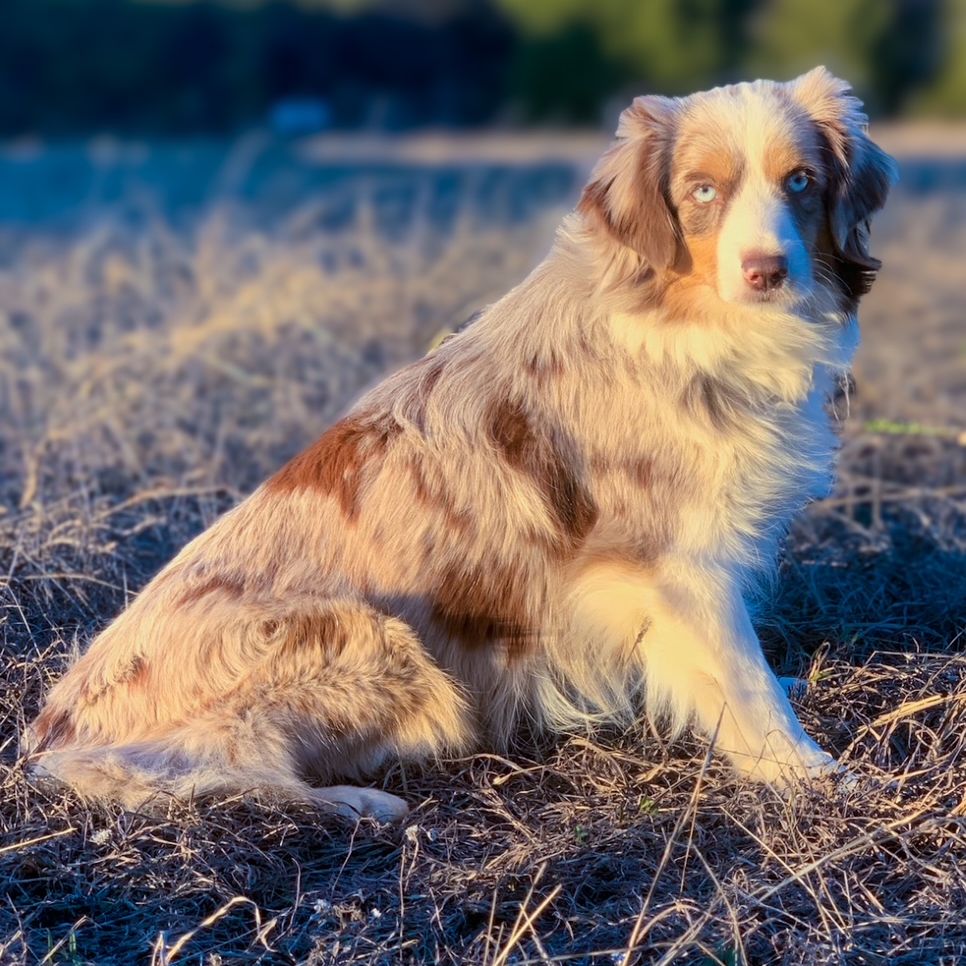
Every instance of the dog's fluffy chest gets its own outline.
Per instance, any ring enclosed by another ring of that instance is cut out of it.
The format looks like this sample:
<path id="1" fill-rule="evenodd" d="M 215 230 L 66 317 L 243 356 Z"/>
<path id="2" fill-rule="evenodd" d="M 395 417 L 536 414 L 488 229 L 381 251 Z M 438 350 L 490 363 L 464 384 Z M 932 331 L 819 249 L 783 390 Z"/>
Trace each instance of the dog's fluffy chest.
<path id="1" fill-rule="evenodd" d="M 846 370 L 858 338 L 853 319 L 819 326 L 791 316 L 749 317 L 730 329 L 708 330 L 696 325 L 669 325 L 656 318 L 618 316 L 611 320 L 610 332 L 624 365 L 615 367 L 596 403 L 594 445 L 601 454 L 618 446 L 631 470 L 622 489 L 618 476 L 606 490 L 616 519 L 625 514 L 635 527 L 642 546 L 751 566 L 768 565 L 793 516 L 809 501 L 829 492 L 837 441 L 826 406 L 839 372 Z"/>
<path id="2" fill-rule="evenodd" d="M 621 456 L 616 462 L 596 461 L 610 468 L 598 480 L 601 498 L 617 540 L 625 535 L 647 556 L 652 548 L 749 567 L 768 566 L 793 516 L 809 501 L 828 493 L 837 442 L 826 407 L 834 377 L 823 366 L 809 373 L 808 386 L 798 400 L 781 399 L 735 381 L 718 380 L 702 375 L 681 379 L 669 389 L 668 382 L 650 384 L 634 392 L 628 387 L 600 400 L 593 433 L 596 452 L 614 454 L 618 436 Z"/>
<path id="3" fill-rule="evenodd" d="M 777 544 L 795 515 L 808 501 L 826 495 L 831 483 L 836 441 L 825 406 L 826 386 L 817 384 L 799 405 L 773 401 L 766 407 L 747 405 L 742 418 L 739 411 L 731 425 L 723 424 L 710 434 L 707 447 L 692 448 L 696 485 L 687 506 L 682 507 L 680 538 L 683 545 L 699 553 L 754 566 L 771 563 Z"/>

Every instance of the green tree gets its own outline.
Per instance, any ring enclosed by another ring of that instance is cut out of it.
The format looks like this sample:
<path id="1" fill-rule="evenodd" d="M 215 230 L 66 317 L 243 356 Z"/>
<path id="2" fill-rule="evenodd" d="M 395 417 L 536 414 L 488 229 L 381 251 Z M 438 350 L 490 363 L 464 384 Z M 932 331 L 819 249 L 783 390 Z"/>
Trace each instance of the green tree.
<path id="1" fill-rule="evenodd" d="M 726 79 L 739 64 L 743 29 L 752 0 L 597 0 L 593 4 L 575 0 L 497 0 L 499 6 L 523 35 L 548 38 L 562 33 L 575 24 L 583 25 L 596 39 L 599 49 L 628 79 L 665 93 L 683 93 Z"/>
<path id="2" fill-rule="evenodd" d="M 966 0 L 946 0 L 944 7 L 944 26 L 940 62 L 935 78 L 920 94 L 912 99 L 911 106 L 916 111 L 950 117 L 963 117 L 966 113 Z"/>
<path id="3" fill-rule="evenodd" d="M 940 40 L 943 28 L 942 0 L 773 0 L 761 7 L 751 21 L 748 72 L 784 79 L 822 63 L 851 82 L 874 111 L 892 114 L 900 111 L 911 94 L 934 75 L 941 57 Z"/>
<path id="4" fill-rule="evenodd" d="M 891 4 L 882 0 L 775 0 L 760 9 L 752 27 L 749 66 L 753 71 L 778 78 L 788 78 L 824 62 L 831 70 L 848 78 L 856 87 L 866 89 L 871 83 L 873 54 L 889 26 Z"/>

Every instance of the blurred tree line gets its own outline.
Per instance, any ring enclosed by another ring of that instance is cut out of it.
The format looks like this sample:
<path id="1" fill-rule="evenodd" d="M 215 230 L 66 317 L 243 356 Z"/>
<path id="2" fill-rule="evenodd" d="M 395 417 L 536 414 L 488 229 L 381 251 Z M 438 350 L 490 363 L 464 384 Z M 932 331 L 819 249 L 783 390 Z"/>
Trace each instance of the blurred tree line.
<path id="1" fill-rule="evenodd" d="M 85 132 L 99 130 L 147 133 L 221 132 L 264 121 L 275 104 L 295 98 L 324 104 L 326 121 L 338 127 L 375 126 L 397 129 L 430 124 L 461 125 L 542 119 L 565 123 L 594 121 L 617 99 L 645 91 L 682 93 L 739 78 L 755 76 L 786 78 L 821 61 L 850 79 L 876 114 L 966 115 L 966 0 L 394 0 L 4 0 L 0 45 L 0 134 Z"/>

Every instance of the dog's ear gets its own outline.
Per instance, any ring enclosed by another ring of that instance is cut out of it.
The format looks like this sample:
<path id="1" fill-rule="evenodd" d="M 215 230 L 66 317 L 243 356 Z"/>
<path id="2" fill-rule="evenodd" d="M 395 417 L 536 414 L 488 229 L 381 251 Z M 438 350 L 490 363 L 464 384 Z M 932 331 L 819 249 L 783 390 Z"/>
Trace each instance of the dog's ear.
<path id="1" fill-rule="evenodd" d="M 790 82 L 791 94 L 819 128 L 827 155 L 828 183 L 827 203 L 830 233 L 849 294 L 856 297 L 868 291 L 881 264 L 869 251 L 869 220 L 871 215 L 883 207 L 890 189 L 899 180 L 896 162 L 867 136 L 868 121 L 861 102 L 853 93 L 848 83 L 834 76 L 825 67 L 819 67 Z"/>
<path id="2" fill-rule="evenodd" d="M 637 98 L 620 116 L 616 140 L 597 163 L 579 201 L 578 210 L 591 228 L 601 231 L 637 252 L 651 268 L 660 271 L 673 264 L 678 253 L 680 240 L 678 223 L 666 197 L 669 167 L 678 105 L 670 98 L 648 96 Z"/>

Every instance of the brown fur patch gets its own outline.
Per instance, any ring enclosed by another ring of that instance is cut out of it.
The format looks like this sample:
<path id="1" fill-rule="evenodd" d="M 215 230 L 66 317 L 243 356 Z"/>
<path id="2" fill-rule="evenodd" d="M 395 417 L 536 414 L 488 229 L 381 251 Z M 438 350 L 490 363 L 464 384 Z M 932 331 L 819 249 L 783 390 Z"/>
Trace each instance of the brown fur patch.
<path id="1" fill-rule="evenodd" d="M 727 384 L 705 374 L 694 377 L 684 390 L 681 401 L 686 412 L 693 417 L 707 422 L 717 430 L 724 431 L 734 430 L 735 424 L 747 418 L 745 411 L 747 397 Z"/>
<path id="2" fill-rule="evenodd" d="M 820 161 L 817 146 L 813 143 L 804 143 L 800 144 L 784 139 L 773 139 L 766 145 L 762 159 L 765 176 L 774 184 L 782 184 L 788 175 L 802 168 L 812 171 L 819 167 Z"/>
<path id="3" fill-rule="evenodd" d="M 539 631 L 526 625 L 503 619 L 484 612 L 480 613 L 469 610 L 449 610 L 434 608 L 432 615 L 434 620 L 450 638 L 454 639 L 470 649 L 477 649 L 488 646 L 503 646 L 510 658 L 518 658 L 527 653 L 539 638 Z"/>
<path id="4" fill-rule="evenodd" d="M 37 745 L 33 750 L 37 753 L 47 751 L 53 746 L 68 744 L 76 738 L 76 731 L 69 711 L 53 711 L 49 708 L 45 708 L 36 719 L 33 724 L 33 731 L 37 738 Z"/>
<path id="5" fill-rule="evenodd" d="M 693 297 L 696 290 L 709 288 L 717 293 L 717 257 L 718 235 L 717 230 L 710 233 L 684 237 L 690 263 L 685 273 L 671 275 L 665 288 L 663 305 L 665 317 L 670 320 L 687 320 L 693 316 Z"/>
<path id="6" fill-rule="evenodd" d="M 224 576 L 212 576 L 197 586 L 189 589 L 179 599 L 179 604 L 191 604 L 211 594 L 220 592 L 231 598 L 241 597 L 244 591 L 244 583 L 237 579 Z"/>
<path id="7" fill-rule="evenodd" d="M 502 644 L 510 656 L 518 656 L 525 652 L 539 636 L 540 617 L 530 613 L 524 594 L 530 582 L 529 575 L 494 562 L 491 567 L 464 568 L 458 564 L 448 568 L 432 595 L 431 620 L 448 636 L 473 649 Z"/>
<path id="8" fill-rule="evenodd" d="M 839 290 L 842 309 L 849 314 L 854 314 L 857 310 L 860 298 L 869 288 L 869 271 L 857 264 L 842 257 L 833 239 L 827 217 L 822 217 L 816 235 L 811 247 L 811 252 L 817 274 L 827 279 L 831 277 Z"/>
<path id="9" fill-rule="evenodd" d="M 349 629 L 336 613 L 323 613 L 293 614 L 283 620 L 270 622 L 274 625 L 270 636 L 279 648 L 275 655 L 277 659 L 291 659 L 296 651 L 302 657 L 309 651 L 314 656 L 320 648 L 331 657 L 338 656 L 348 644 Z M 318 659 L 310 655 L 309 660 L 313 662 Z"/>
<path id="10" fill-rule="evenodd" d="M 438 382 L 446 367 L 445 361 L 431 357 L 417 364 L 424 369 L 417 385 L 410 418 L 424 432 L 428 429 L 426 414 L 429 401 Z"/>
<path id="11" fill-rule="evenodd" d="M 519 404 L 501 403 L 491 411 L 489 427 L 490 436 L 494 444 L 503 454 L 510 466 L 530 479 L 542 497 L 549 513 L 559 528 L 560 541 L 555 541 L 557 552 L 572 551 L 586 539 L 597 521 L 598 511 L 589 492 L 577 476 L 569 460 L 547 433 L 536 430 Z"/>
<path id="12" fill-rule="evenodd" d="M 445 368 L 445 364 L 443 360 L 434 358 L 429 366 L 420 384 L 420 391 L 421 395 L 424 399 L 428 399 L 436 385 Z"/>
<path id="13" fill-rule="evenodd" d="M 426 472 L 425 460 L 414 454 L 408 462 L 416 500 L 429 509 L 437 511 L 450 529 L 465 536 L 470 535 L 474 529 L 473 518 L 468 510 L 455 508 L 450 491 L 436 473 L 431 476 Z"/>
<path id="14" fill-rule="evenodd" d="M 527 372 L 538 384 L 542 388 L 553 379 L 557 378 L 563 374 L 564 368 L 562 360 L 552 350 L 545 353 L 535 354 L 526 360 L 525 367 Z"/>
<path id="15" fill-rule="evenodd" d="M 645 488 L 649 486 L 652 480 L 654 468 L 653 459 L 642 457 L 627 462 L 625 466 L 627 473 L 638 486 Z"/>
<path id="16" fill-rule="evenodd" d="M 349 416 L 332 426 L 319 440 L 288 463 L 265 484 L 267 490 L 277 492 L 290 492 L 303 489 L 320 491 L 337 499 L 345 515 L 351 520 L 357 518 L 360 508 L 360 493 L 369 475 L 376 475 L 392 440 L 399 430 L 397 426 L 388 422 L 376 423 L 357 416 Z"/>
<path id="17" fill-rule="evenodd" d="M 710 229 L 719 219 L 721 212 L 738 189 L 745 171 L 745 159 L 736 149 L 729 131 L 721 129 L 712 122 L 700 119 L 687 119 L 682 125 L 681 134 L 676 143 L 673 163 L 671 192 L 684 233 L 694 235 Z M 701 204 L 692 197 L 693 191 L 704 183 L 716 187 L 717 196 L 714 202 Z"/>
<path id="18" fill-rule="evenodd" d="M 125 671 L 121 679 L 122 682 L 130 686 L 137 687 L 143 686 L 147 683 L 150 676 L 150 666 L 143 656 L 137 655 L 132 660 L 129 666 Z"/>
<path id="19" fill-rule="evenodd" d="M 624 132 L 599 161 L 582 193 L 577 209 L 590 227 L 639 253 L 657 273 L 675 261 L 679 246 L 677 224 L 666 198 L 667 169 L 676 125 L 676 113 L 670 100 L 658 97 L 640 97 L 621 115 L 620 130 Z"/>
<path id="20" fill-rule="evenodd" d="M 709 136 L 709 131 L 692 134 L 693 144 L 683 149 L 675 161 L 675 194 L 683 202 L 693 190 L 702 184 L 712 184 L 718 191 L 718 198 L 723 202 L 737 189 L 744 171 L 744 163 L 726 143 L 718 144 L 713 136 Z M 707 210 L 714 207 L 715 203 L 705 204 L 694 202 L 694 207 L 700 210 Z"/>

